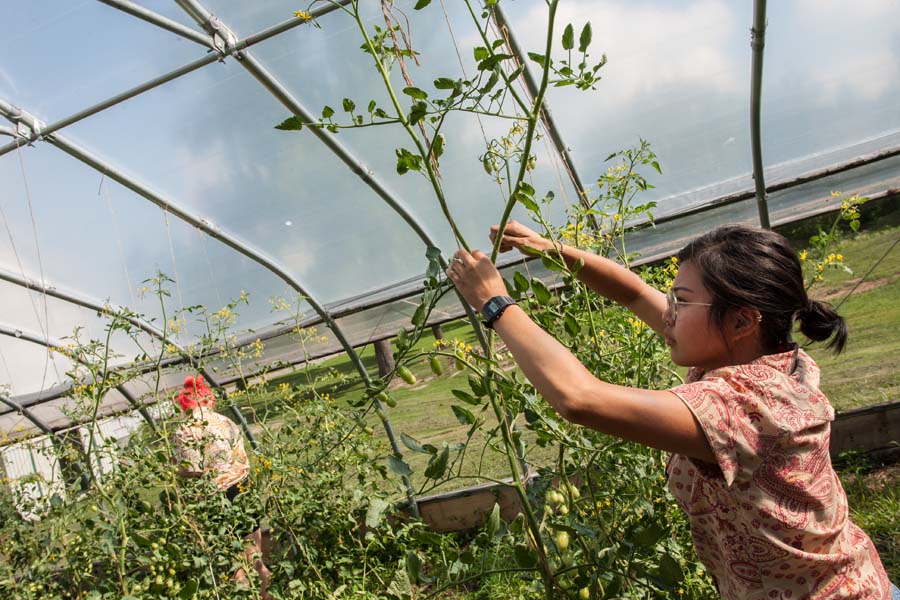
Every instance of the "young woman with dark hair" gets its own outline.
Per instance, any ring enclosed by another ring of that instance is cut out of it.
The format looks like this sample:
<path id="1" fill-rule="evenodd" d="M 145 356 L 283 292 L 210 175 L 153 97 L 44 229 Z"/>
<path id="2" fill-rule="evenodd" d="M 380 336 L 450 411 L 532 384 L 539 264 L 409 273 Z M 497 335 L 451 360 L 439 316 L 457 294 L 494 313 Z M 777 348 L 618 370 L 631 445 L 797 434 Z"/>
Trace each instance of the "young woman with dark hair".
<path id="1" fill-rule="evenodd" d="M 742 226 L 724 226 L 694 240 L 678 253 L 680 267 L 671 290 L 662 293 L 613 261 L 564 245 L 557 246 L 521 224 L 509 222 L 502 235 L 500 250 L 558 251 L 570 266 L 583 259 L 578 277 L 596 292 L 625 306 L 664 338 L 676 364 L 690 367 L 686 383 L 662 392 L 613 385 L 597 379 L 565 348 L 510 301 L 501 276 L 485 253 L 459 250 L 452 260 L 447 274 L 469 303 L 484 313 L 535 388 L 566 420 L 671 453 L 666 470 L 669 490 L 688 515 L 697 554 L 712 575 L 724 599 L 786 598 L 900 600 L 900 593 L 891 585 L 871 539 L 848 518 L 847 498 L 829 459 L 830 424 L 835 412 L 819 389 L 819 368 L 791 338 L 795 321 L 810 340 L 825 341 L 838 353 L 848 340 L 846 322 L 828 305 L 808 298 L 799 261 L 788 241 L 775 232 Z"/>

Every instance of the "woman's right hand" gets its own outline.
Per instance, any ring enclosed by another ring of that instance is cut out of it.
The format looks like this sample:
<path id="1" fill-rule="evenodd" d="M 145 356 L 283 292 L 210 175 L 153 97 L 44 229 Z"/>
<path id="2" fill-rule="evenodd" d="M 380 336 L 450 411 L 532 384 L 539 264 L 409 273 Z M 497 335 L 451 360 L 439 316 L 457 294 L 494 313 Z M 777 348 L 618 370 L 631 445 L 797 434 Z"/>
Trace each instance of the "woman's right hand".
<path id="1" fill-rule="evenodd" d="M 553 248 L 553 243 L 552 241 L 542 237 L 536 232 L 525 226 L 515 221 L 509 220 L 505 226 L 499 248 L 500 252 L 506 252 L 514 248 L 525 254 L 533 255 L 537 252 L 545 252 Z M 500 228 L 496 225 L 491 227 L 490 234 L 491 241 L 494 242 Z"/>

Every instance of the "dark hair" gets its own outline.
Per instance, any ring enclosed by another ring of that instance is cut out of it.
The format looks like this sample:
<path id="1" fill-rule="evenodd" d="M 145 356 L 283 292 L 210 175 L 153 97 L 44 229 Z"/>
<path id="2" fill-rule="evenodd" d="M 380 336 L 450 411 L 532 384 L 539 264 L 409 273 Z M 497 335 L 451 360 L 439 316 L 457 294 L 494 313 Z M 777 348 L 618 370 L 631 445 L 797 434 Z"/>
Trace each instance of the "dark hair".
<path id="1" fill-rule="evenodd" d="M 832 338 L 827 347 L 838 353 L 845 347 L 848 334 L 846 322 L 829 304 L 809 299 L 805 287 L 800 261 L 786 237 L 769 230 L 737 225 L 728 225 L 716 229 L 690 242 L 676 255 L 680 263 L 691 262 L 700 270 L 703 283 L 712 296 L 710 318 L 721 332 L 726 313 L 731 309 L 750 308 L 758 310 L 762 316 L 762 342 L 766 352 L 772 352 L 790 342 L 794 319 L 800 322 L 800 332 L 813 341 L 822 341 Z"/>

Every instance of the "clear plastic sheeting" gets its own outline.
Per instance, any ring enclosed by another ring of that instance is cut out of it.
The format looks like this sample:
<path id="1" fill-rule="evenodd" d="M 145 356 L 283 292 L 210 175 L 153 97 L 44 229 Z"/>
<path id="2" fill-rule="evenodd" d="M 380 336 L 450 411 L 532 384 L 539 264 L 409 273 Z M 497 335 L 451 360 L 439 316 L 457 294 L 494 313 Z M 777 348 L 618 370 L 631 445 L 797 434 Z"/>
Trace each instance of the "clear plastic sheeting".
<path id="1" fill-rule="evenodd" d="M 329 105 L 336 123 L 347 123 L 345 97 L 364 115 L 370 99 L 387 110 L 391 103 L 351 17 L 339 9 L 248 47 L 244 64 L 230 56 L 215 61 L 208 48 L 102 2 L 59 3 L 37 0 L 8 3 L 3 16 L 11 26 L 0 46 L 0 100 L 52 124 L 206 57 L 210 63 L 71 123 L 49 136 L 0 155 L 0 178 L 3 182 L 0 270 L 82 295 L 96 303 L 126 306 L 181 347 L 195 343 L 211 323 L 227 326 L 223 338 L 246 345 L 244 373 L 292 364 L 342 351 L 337 338 L 312 308 L 317 303 L 331 313 L 352 346 L 363 345 L 407 329 L 421 293 L 427 238 L 448 257 L 457 247 L 429 183 L 417 174 L 398 175 L 395 150 L 411 144 L 398 127 L 368 127 L 323 134 L 340 147 L 329 147 L 308 128 L 296 133 L 274 130 L 299 104 L 316 118 Z M 596 178 L 607 171 L 607 155 L 648 139 L 663 171 L 643 173 L 654 186 L 637 201 L 656 201 L 657 224 L 629 234 L 626 245 L 642 261 L 664 256 L 718 223 L 757 222 L 750 154 L 750 4 L 711 0 L 561 2 L 556 40 L 566 24 L 594 27 L 590 64 L 608 55 L 596 92 L 551 87 L 547 98 L 559 135 L 588 194 L 596 194 Z M 875 0 L 849 8 L 835 0 L 769 4 L 762 103 L 762 149 L 772 222 L 778 224 L 833 209 L 832 193 L 878 195 L 898 187 L 900 135 L 900 4 Z M 449 208 L 470 246 L 486 249 L 488 228 L 501 217 L 503 193 L 479 161 L 488 142 L 506 135 L 515 120 L 465 113 L 448 117 L 440 172 Z M 474 78 L 473 46 L 482 45 L 463 2 L 433 2 L 421 12 L 408 0 L 393 4 L 411 19 L 410 41 L 421 63 L 405 61 L 412 83 L 433 95 L 435 77 Z M 65 392 L 73 362 L 32 343 L 0 335 L 0 393 L 24 402 L 53 429 L 66 427 L 81 408 Z M 68 338 L 81 326 L 83 339 L 101 339 L 109 317 L 0 280 L 4 324 L 55 339 Z M 557 197 L 547 216 L 557 226 L 579 196 L 549 131 L 543 130 L 534 148 L 538 163 L 529 180 L 539 198 L 551 190 Z M 289 2 L 200 1 L 241 39 L 284 22 L 306 7 Z M 500 3 L 521 50 L 543 52 L 545 2 L 520 0 Z M 190 368 L 181 363 L 156 382 L 151 373 L 128 385 L 142 404 L 162 399 L 155 390 L 178 386 Z M 138 4 L 198 33 L 203 29 L 173 1 L 147 0 Z M 20 415 L 0 407 L 0 431 L 11 437 L 39 431 Z M 223 383 L 239 377 L 233 365 L 207 348 L 202 363 Z M 96 407 L 100 417 L 127 413 L 133 408 L 114 390 Z M 430 322 L 448 321 L 464 313 L 453 293 L 442 298 Z M 538 263 L 502 257 L 514 268 L 554 282 Z M 118 334 L 114 346 L 123 365 L 142 353 Z M 384 26 L 380 2 L 366 2 L 363 23 Z M 400 205 L 425 235 L 419 236 L 385 198 Z M 396 66 L 390 79 L 397 91 L 408 85 Z M 141 333 L 143 347 L 158 351 L 162 344 Z M 293 98 L 286 102 L 268 89 L 274 82 Z M 177 217 L 180 209 L 203 225 L 207 232 Z M 267 260 L 284 270 L 284 278 L 262 265 Z M 155 278 L 164 276 L 162 297 L 154 293 Z M 1 121 L 8 135 L 15 125 L 11 117 Z M 254 60 L 268 75 L 250 73 Z M 518 205 L 512 218 L 527 218 Z M 14 139 L 0 134 L 2 148 Z"/>
<path id="2" fill-rule="evenodd" d="M 206 51 L 197 44 L 98 2 L 56 2 L 48 0 L 30 0 L 21 2 L 3 2 L 5 32 L 0 44 L 0 97 L 49 123 L 60 119 L 203 56 Z M 164 9 L 170 18 L 176 17 L 185 25 L 189 21 L 178 16 L 171 2 L 154 1 L 146 4 L 155 10 Z M 4 144 L 10 140 L 0 137 Z"/>

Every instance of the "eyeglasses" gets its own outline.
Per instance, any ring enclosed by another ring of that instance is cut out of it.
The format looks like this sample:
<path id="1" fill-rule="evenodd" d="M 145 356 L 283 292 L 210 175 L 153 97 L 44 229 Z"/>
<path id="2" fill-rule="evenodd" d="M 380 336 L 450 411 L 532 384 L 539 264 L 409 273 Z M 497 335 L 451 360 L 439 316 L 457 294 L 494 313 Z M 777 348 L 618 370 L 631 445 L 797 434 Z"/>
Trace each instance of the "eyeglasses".
<path id="1" fill-rule="evenodd" d="M 678 306 L 690 305 L 711 306 L 713 305 L 711 303 L 679 301 L 676 297 L 673 290 L 670 290 L 666 292 L 667 306 L 666 312 L 663 319 L 668 320 L 674 324 L 677 318 Z"/>

